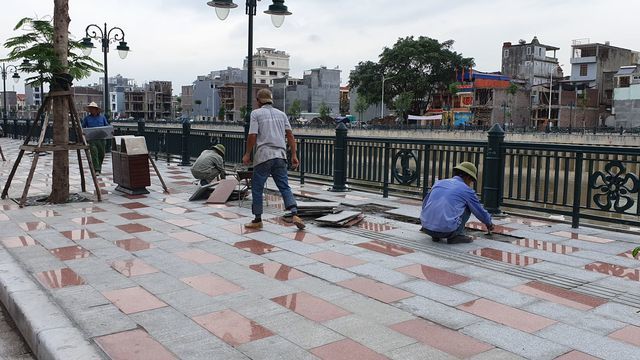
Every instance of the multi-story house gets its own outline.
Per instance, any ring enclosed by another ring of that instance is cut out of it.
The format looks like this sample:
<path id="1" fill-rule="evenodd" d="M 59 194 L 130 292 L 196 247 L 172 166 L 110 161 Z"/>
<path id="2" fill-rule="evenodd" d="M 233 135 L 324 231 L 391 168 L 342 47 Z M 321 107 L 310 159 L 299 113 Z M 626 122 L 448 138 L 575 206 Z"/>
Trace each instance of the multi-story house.
<path id="1" fill-rule="evenodd" d="M 326 66 L 306 71 L 301 82 L 297 79 L 286 79 L 288 85 L 286 88 L 286 94 L 283 90 L 283 86 L 274 86 L 274 105 L 277 107 L 285 102 L 286 95 L 286 106 L 290 107 L 293 101 L 298 100 L 300 101 L 302 112 L 314 113 L 318 113 L 323 104 L 327 106 L 332 114 L 339 114 L 340 110 L 340 76 L 341 70 L 337 69 L 327 69 Z"/>
<path id="2" fill-rule="evenodd" d="M 502 50 L 502 68 L 501 73 L 515 80 L 521 80 L 525 81 L 525 88 L 529 89 L 533 86 L 543 84 L 548 84 L 552 78 L 562 78 L 563 76 L 556 54 L 559 48 L 557 47 L 540 43 L 537 37 L 535 37 L 528 43 L 524 40 L 520 40 L 517 45 L 510 42 L 503 43 Z"/>
<path id="3" fill-rule="evenodd" d="M 253 56 L 253 75 L 254 83 L 259 84 L 266 84 L 272 87 L 274 79 L 284 77 L 289 75 L 289 60 L 290 56 L 284 51 L 280 51 L 270 48 L 261 47 L 257 49 L 256 53 Z M 248 61 L 245 57 L 244 64 L 244 69 L 248 70 Z"/>
<path id="4" fill-rule="evenodd" d="M 621 67 L 614 77 L 614 84 L 615 86 L 613 98 L 613 112 L 615 115 L 615 124 L 610 124 L 616 127 L 631 128 L 635 128 L 640 127 L 640 65 L 633 65 Z"/>

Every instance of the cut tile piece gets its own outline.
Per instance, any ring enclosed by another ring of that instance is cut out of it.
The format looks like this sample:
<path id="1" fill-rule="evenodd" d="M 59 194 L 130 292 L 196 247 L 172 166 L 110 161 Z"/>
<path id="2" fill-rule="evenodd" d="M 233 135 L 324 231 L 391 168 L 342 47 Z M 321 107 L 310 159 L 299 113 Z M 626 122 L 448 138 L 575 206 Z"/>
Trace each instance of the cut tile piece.
<path id="1" fill-rule="evenodd" d="M 601 262 L 596 262 L 589 264 L 585 265 L 585 269 L 591 271 L 614 276 L 628 279 L 634 281 L 640 281 L 640 269 L 633 269 L 617 265 Z"/>
<path id="2" fill-rule="evenodd" d="M 581 352 L 576 350 L 567 353 L 556 358 L 554 359 L 557 360 L 601 360 L 601 359 Z"/>
<path id="3" fill-rule="evenodd" d="M 347 268 L 367 263 L 366 261 L 349 256 L 328 250 L 310 254 L 309 257 L 322 262 L 336 267 L 343 268 Z"/>
<path id="4" fill-rule="evenodd" d="M 128 251 L 133 252 L 137 251 L 144 250 L 151 248 L 153 246 L 147 242 L 137 238 L 132 238 L 130 239 L 119 240 L 115 242 L 116 246 Z"/>
<path id="5" fill-rule="evenodd" d="M 470 221 L 465 224 L 465 227 L 471 229 L 486 232 L 486 227 L 483 223 L 475 221 Z M 507 234 L 515 230 L 515 229 L 507 227 L 500 225 L 494 225 L 494 228 L 492 232 L 498 234 Z"/>
<path id="6" fill-rule="evenodd" d="M 131 224 L 118 225 L 117 228 L 128 233 L 132 233 L 147 232 L 152 230 L 150 228 L 140 224 L 134 223 L 129 223 Z"/>
<path id="7" fill-rule="evenodd" d="M 137 212 L 129 212 L 125 213 L 122 213 L 118 215 L 128 220 L 136 220 L 149 218 L 149 216 L 141 214 Z"/>
<path id="8" fill-rule="evenodd" d="M 542 260 L 518 254 L 508 252 L 500 250 L 489 248 L 481 248 L 483 249 L 478 249 L 471 252 L 472 254 L 487 258 L 498 261 L 521 266 L 526 266 L 540 262 L 542 262 Z"/>
<path id="9" fill-rule="evenodd" d="M 415 339 L 426 345 L 433 347 L 459 358 L 465 359 L 489 350 L 493 348 L 493 346 L 461 333 L 421 319 L 415 319 L 389 326 L 390 328 L 400 333 Z"/>
<path id="10" fill-rule="evenodd" d="M 283 281 L 297 279 L 307 276 L 306 274 L 289 266 L 285 265 L 275 262 L 271 262 L 267 263 L 250 265 L 250 268 L 255 271 L 277 280 Z"/>
<path id="11" fill-rule="evenodd" d="M 388 358 L 374 351 L 373 350 L 350 339 L 345 339 L 339 341 L 311 349 L 311 353 L 323 360 L 384 360 Z"/>
<path id="12" fill-rule="evenodd" d="M 30 246 L 39 245 L 34 239 L 27 235 L 23 236 L 15 236 L 2 238 L 1 242 L 8 248 L 13 248 Z"/>
<path id="13" fill-rule="evenodd" d="M 470 280 L 467 277 L 439 269 L 427 266 L 425 265 L 416 264 L 396 269 L 394 270 L 432 282 L 445 286 L 453 286 Z"/>
<path id="14" fill-rule="evenodd" d="M 262 255 L 268 253 L 276 251 L 280 249 L 272 245 L 256 240 L 247 240 L 245 241 L 241 241 L 234 244 L 235 247 L 258 255 Z"/>
<path id="15" fill-rule="evenodd" d="M 22 222 L 17 225 L 25 231 L 31 231 L 44 230 L 48 228 L 47 224 L 44 222 Z"/>
<path id="16" fill-rule="evenodd" d="M 328 240 L 321 236 L 311 233 L 303 231 L 298 231 L 294 233 L 286 233 L 281 235 L 293 240 L 299 241 L 304 243 L 313 244 L 322 243 Z"/>
<path id="17" fill-rule="evenodd" d="M 640 327 L 632 325 L 629 325 L 621 329 L 610 334 L 609 333 L 609 337 L 615 339 L 623 341 L 631 344 L 635 346 L 640 347 Z"/>
<path id="18" fill-rule="evenodd" d="M 524 247 L 546 251 L 561 254 L 569 254 L 578 251 L 579 249 L 575 247 L 567 246 L 554 243 L 537 240 L 525 239 L 520 239 L 513 242 L 513 244 Z"/>
<path id="19" fill-rule="evenodd" d="M 61 215 L 57 212 L 53 210 L 40 210 L 42 211 L 38 211 L 32 212 L 33 215 L 40 218 L 45 218 L 59 216 Z"/>
<path id="20" fill-rule="evenodd" d="M 176 253 L 176 255 L 183 259 L 199 264 L 205 264 L 223 261 L 224 259 L 216 255 L 210 253 L 206 251 L 198 249 L 189 250 Z"/>
<path id="21" fill-rule="evenodd" d="M 132 288 L 121 289 L 103 292 L 103 295 L 123 312 L 123 313 L 128 314 L 165 307 L 166 304 L 147 291 L 140 287 L 134 287 Z"/>
<path id="22" fill-rule="evenodd" d="M 499 323 L 525 332 L 533 333 L 556 323 L 556 321 L 537 315 L 533 314 L 505 305 L 485 299 L 479 299 L 461 305 L 456 308 L 470 313 Z"/>
<path id="23" fill-rule="evenodd" d="M 352 314 L 351 313 L 341 308 L 326 301 L 303 292 L 295 293 L 270 299 L 278 304 L 291 310 L 313 321 L 322 322 L 334 319 L 348 315 Z"/>
<path id="24" fill-rule="evenodd" d="M 600 298 L 578 293 L 555 286 L 536 281 L 535 281 L 515 287 L 514 290 L 559 304 L 565 305 L 580 310 L 588 310 L 606 303 L 608 302 L 604 299 Z"/>
<path id="25" fill-rule="evenodd" d="M 381 241 L 375 240 L 374 241 L 363 243 L 357 244 L 356 246 L 364 248 L 370 250 L 378 252 L 391 256 L 395 257 L 415 252 L 412 249 L 389 243 Z"/>
<path id="26" fill-rule="evenodd" d="M 186 231 L 182 232 L 170 233 L 169 235 L 174 238 L 186 243 L 193 243 L 200 242 L 204 241 L 208 239 L 206 236 L 193 232 L 189 231 Z"/>
<path id="27" fill-rule="evenodd" d="M 149 274 L 159 272 L 159 270 L 147 264 L 143 261 L 139 259 L 131 259 L 129 260 L 122 260 L 116 261 L 112 263 L 112 267 L 119 272 L 128 277 Z"/>
<path id="28" fill-rule="evenodd" d="M 85 229 L 77 229 L 79 230 L 75 230 L 65 231 L 61 232 L 62 235 L 71 240 L 76 241 L 94 238 L 99 237 L 94 233 Z"/>
<path id="29" fill-rule="evenodd" d="M 67 246 L 69 247 L 64 247 L 52 249 L 51 248 L 50 253 L 52 254 L 62 261 L 78 259 L 86 258 L 90 256 L 90 252 L 80 246 Z"/>
<path id="30" fill-rule="evenodd" d="M 136 209 L 148 207 L 148 206 L 143 204 L 139 202 L 130 202 L 132 203 L 127 203 L 120 205 L 128 209 Z"/>
<path id="31" fill-rule="evenodd" d="M 143 360 L 170 360 L 177 359 L 174 355 L 165 348 L 142 329 L 137 329 L 108 335 L 95 338 L 97 345 L 108 355 L 110 359 L 117 360 L 126 360 L 130 359 Z"/>
<path id="32" fill-rule="evenodd" d="M 182 281 L 195 289 L 212 297 L 220 295 L 238 292 L 243 290 L 243 288 L 218 276 L 211 274 L 207 274 L 183 278 L 180 280 Z"/>
<path id="33" fill-rule="evenodd" d="M 64 287 L 81 285 L 85 283 L 82 277 L 75 273 L 72 269 L 68 268 L 64 268 L 60 269 L 40 272 L 35 274 L 37 280 L 44 286 L 50 289 L 55 289 Z"/>
<path id="34" fill-rule="evenodd" d="M 390 230 L 394 229 L 394 227 L 388 224 L 383 224 L 371 222 L 364 220 L 366 221 L 361 221 L 357 226 L 360 228 L 376 232 L 381 232 Z"/>
<path id="35" fill-rule="evenodd" d="M 597 243 L 609 243 L 615 241 L 611 239 L 606 239 L 594 236 L 576 233 L 571 232 L 567 231 L 557 231 L 559 232 L 554 232 L 549 235 L 551 235 L 569 238 L 575 240 L 579 240 Z"/>
<path id="36" fill-rule="evenodd" d="M 231 310 L 225 310 L 209 314 L 193 317 L 193 320 L 228 344 L 235 347 L 253 341 L 264 338 L 269 337 L 274 335 L 271 331 L 251 320 Z"/>
<path id="37" fill-rule="evenodd" d="M 361 277 L 357 277 L 349 280 L 342 281 L 337 284 L 350 289 L 354 291 L 386 303 L 390 303 L 414 296 L 414 294 L 408 292 L 383 283 L 377 282 L 373 280 Z"/>
<path id="38" fill-rule="evenodd" d="M 244 216 L 228 211 L 221 211 L 223 210 L 211 213 L 211 215 L 215 216 L 219 218 L 230 220 L 231 219 L 236 219 L 243 218 Z"/>
<path id="39" fill-rule="evenodd" d="M 195 225 L 201 224 L 201 222 L 189 219 L 169 219 L 171 220 L 166 220 L 167 222 L 180 227 L 187 227 Z"/>

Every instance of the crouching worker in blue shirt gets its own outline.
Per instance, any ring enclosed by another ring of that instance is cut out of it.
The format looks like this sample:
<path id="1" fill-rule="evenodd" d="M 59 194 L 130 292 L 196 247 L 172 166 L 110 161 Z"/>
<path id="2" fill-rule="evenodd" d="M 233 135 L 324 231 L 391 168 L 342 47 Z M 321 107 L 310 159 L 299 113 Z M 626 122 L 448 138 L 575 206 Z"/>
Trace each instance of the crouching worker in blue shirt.
<path id="1" fill-rule="evenodd" d="M 433 240 L 437 242 L 445 238 L 449 244 L 466 243 L 472 242 L 472 237 L 464 235 L 465 224 L 469 220 L 471 213 L 479 220 L 486 225 L 488 230 L 493 230 L 492 218 L 479 201 L 472 187 L 473 183 L 477 182 L 477 169 L 475 165 L 469 162 L 463 162 L 453 169 L 453 178 L 437 181 L 424 199 L 420 219 L 424 232 L 431 236 Z"/>

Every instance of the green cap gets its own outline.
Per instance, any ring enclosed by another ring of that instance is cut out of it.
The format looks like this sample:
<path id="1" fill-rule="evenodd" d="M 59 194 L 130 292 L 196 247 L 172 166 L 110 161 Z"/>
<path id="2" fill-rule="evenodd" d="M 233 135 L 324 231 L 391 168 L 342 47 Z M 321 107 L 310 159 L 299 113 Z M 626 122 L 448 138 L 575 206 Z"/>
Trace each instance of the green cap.
<path id="1" fill-rule="evenodd" d="M 462 162 L 454 168 L 459 170 L 469 175 L 470 176 L 477 182 L 477 170 L 476 166 L 472 163 L 468 162 Z"/>
<path id="2" fill-rule="evenodd" d="M 222 144 L 217 144 L 213 146 L 212 149 L 217 150 L 223 157 L 225 154 L 225 146 Z"/>

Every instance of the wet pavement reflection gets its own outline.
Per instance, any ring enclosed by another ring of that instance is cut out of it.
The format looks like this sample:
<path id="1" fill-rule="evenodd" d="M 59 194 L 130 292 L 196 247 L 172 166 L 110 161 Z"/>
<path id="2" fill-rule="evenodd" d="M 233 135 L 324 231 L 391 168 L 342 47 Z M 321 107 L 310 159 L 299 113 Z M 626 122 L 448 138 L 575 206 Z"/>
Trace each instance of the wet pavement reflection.
<path id="1" fill-rule="evenodd" d="M 542 260 L 522 255 L 499 250 L 490 248 L 483 248 L 471 252 L 472 254 L 487 258 L 498 261 L 515 265 L 526 266 L 537 263 L 542 261 Z"/>

